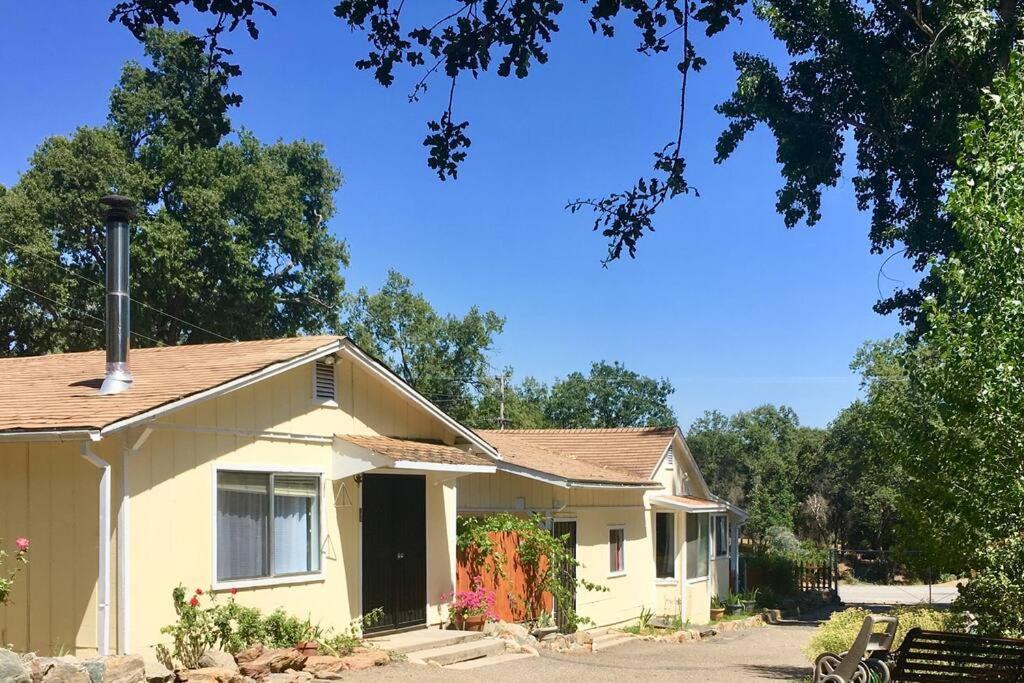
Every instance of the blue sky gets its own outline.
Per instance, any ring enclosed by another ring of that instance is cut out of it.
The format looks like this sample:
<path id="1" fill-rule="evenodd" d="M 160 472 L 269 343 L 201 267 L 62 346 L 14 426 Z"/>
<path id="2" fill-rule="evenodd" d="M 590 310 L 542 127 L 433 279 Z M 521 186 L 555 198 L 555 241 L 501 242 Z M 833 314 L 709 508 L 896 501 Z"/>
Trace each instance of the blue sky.
<path id="1" fill-rule="evenodd" d="M 768 402 L 792 405 L 806 425 L 824 425 L 859 392 L 847 365 L 862 341 L 895 334 L 898 321 L 873 313 L 883 257 L 869 255 L 868 216 L 856 211 L 849 176 L 826 195 L 821 223 L 788 231 L 773 208 L 780 181 L 771 134 L 760 128 L 724 166 L 713 165 L 715 139 L 725 123 L 712 109 L 730 93 L 735 75 L 730 56 L 736 49 L 785 56 L 754 18 L 714 39 L 698 42 L 710 65 L 691 79 L 684 144 L 691 181 L 702 196 L 677 198 L 658 215 L 656 233 L 642 240 L 638 257 L 600 267 L 606 247 L 586 216 L 564 211 L 566 200 L 623 189 L 650 168 L 651 153 L 673 138 L 678 82 L 672 56 L 638 56 L 629 25 L 612 42 L 591 35 L 578 5 L 569 2 L 548 63 L 522 82 L 487 74 L 460 82 L 455 116 L 469 119 L 473 146 L 456 182 L 441 183 L 425 165 L 425 123 L 443 108 L 442 83 L 417 104 L 406 102 L 414 75 L 404 71 L 387 91 L 351 65 L 366 49 L 362 36 L 348 32 L 331 14 L 332 3 L 278 0 L 279 17 L 263 19 L 259 42 L 238 33 L 229 40 L 245 73 L 235 84 L 246 100 L 232 118 L 264 140 L 305 138 L 320 141 L 345 176 L 331 230 L 349 242 L 353 263 L 346 273 L 349 289 L 380 286 L 389 268 L 399 268 L 442 311 L 460 313 L 474 304 L 508 316 L 492 362 L 548 381 L 601 359 L 622 361 L 637 372 L 669 378 L 677 388 L 672 403 L 684 426 L 708 408 L 732 412 Z M 14 183 L 36 145 L 48 135 L 68 134 L 78 125 L 103 123 L 109 94 L 124 60 L 142 56 L 138 45 L 123 28 L 105 22 L 111 0 L 50 0 L 46 14 L 29 2 L 0 4 L 0 90 L 6 99 L 0 110 L 0 183 Z M 887 265 L 886 274 L 912 283 L 915 277 L 898 258 Z"/>

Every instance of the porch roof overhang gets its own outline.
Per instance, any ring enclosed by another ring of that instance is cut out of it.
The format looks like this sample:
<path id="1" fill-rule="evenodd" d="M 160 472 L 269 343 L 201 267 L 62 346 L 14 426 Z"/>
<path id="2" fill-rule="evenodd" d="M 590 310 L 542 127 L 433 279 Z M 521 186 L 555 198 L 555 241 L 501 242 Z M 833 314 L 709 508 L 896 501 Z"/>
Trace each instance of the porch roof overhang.
<path id="1" fill-rule="evenodd" d="M 334 450 L 331 469 L 331 479 L 341 479 L 379 468 L 432 472 L 444 472 L 465 474 L 497 472 L 492 460 L 460 448 L 434 442 L 381 436 L 343 435 L 336 434 L 334 438 Z"/>
<path id="2" fill-rule="evenodd" d="M 662 495 L 664 496 L 655 496 L 650 499 L 652 506 L 657 507 L 694 513 L 717 512 L 728 512 L 728 506 L 724 504 L 720 501 L 689 496 Z"/>

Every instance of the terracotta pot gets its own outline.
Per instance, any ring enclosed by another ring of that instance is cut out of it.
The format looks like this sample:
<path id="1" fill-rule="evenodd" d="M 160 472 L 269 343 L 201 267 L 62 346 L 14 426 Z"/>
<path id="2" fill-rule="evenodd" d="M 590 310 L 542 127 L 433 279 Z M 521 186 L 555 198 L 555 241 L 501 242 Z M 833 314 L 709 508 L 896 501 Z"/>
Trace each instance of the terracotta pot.
<path id="1" fill-rule="evenodd" d="M 458 630 L 471 631 L 482 631 L 486 620 L 485 615 L 475 615 L 477 616 L 459 617 L 455 617 L 455 623 Z"/>
<path id="2" fill-rule="evenodd" d="M 305 641 L 298 644 L 294 647 L 307 657 L 319 655 L 319 643 L 315 641 Z"/>
<path id="3" fill-rule="evenodd" d="M 710 617 L 711 621 L 717 621 L 721 620 L 724 616 L 725 610 L 724 608 L 710 608 Z"/>

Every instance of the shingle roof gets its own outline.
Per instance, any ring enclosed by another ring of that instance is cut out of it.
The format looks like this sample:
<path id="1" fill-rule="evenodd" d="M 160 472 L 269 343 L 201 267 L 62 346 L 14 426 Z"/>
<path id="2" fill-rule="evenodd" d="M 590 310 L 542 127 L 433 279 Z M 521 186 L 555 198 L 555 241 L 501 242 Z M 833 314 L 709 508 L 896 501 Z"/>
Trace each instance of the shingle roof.
<path id="1" fill-rule="evenodd" d="M 397 461 L 408 461 L 424 463 L 459 465 L 493 465 L 493 461 L 455 447 L 437 443 L 380 436 L 340 435 L 335 437 Z"/>
<path id="2" fill-rule="evenodd" d="M 496 448 L 502 457 L 502 461 L 517 466 L 573 481 L 603 484 L 638 485 L 653 484 L 649 477 L 616 468 L 611 468 L 576 457 L 573 448 L 557 449 L 541 445 L 535 437 L 542 430 L 480 430 L 479 434 Z"/>
<path id="3" fill-rule="evenodd" d="M 0 359 L 0 432 L 98 429 L 272 366 L 338 343 L 344 337 L 328 336 L 308 336 L 283 339 L 136 349 L 131 350 L 130 363 L 134 379 L 131 389 L 119 394 L 100 396 L 98 390 L 104 376 L 105 353 L 98 351 Z"/>
<path id="4" fill-rule="evenodd" d="M 653 504 L 664 503 L 676 507 L 691 508 L 695 510 L 706 509 L 725 509 L 725 504 L 719 501 L 692 496 L 678 495 L 663 495 L 652 498 Z"/>
<path id="5" fill-rule="evenodd" d="M 494 434 L 515 437 L 521 443 L 526 443 L 553 451 L 585 463 L 626 473 L 645 480 L 650 478 L 676 433 L 676 427 L 639 427 L 602 429 L 589 428 L 573 429 L 541 429 L 486 431 L 481 433 L 489 442 Z"/>

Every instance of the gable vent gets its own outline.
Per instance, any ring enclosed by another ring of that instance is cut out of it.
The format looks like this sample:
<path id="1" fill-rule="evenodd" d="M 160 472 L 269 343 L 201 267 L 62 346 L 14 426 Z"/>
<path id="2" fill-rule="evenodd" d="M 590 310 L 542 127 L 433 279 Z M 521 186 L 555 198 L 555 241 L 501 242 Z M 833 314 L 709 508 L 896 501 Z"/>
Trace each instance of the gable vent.
<path id="1" fill-rule="evenodd" d="M 319 360 L 315 362 L 314 383 L 314 398 L 321 401 L 336 401 L 335 371 L 333 363 L 325 360 Z"/>
<path id="2" fill-rule="evenodd" d="M 665 461 L 667 466 L 674 466 L 674 458 L 673 447 L 669 446 L 666 453 Z"/>

